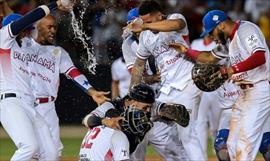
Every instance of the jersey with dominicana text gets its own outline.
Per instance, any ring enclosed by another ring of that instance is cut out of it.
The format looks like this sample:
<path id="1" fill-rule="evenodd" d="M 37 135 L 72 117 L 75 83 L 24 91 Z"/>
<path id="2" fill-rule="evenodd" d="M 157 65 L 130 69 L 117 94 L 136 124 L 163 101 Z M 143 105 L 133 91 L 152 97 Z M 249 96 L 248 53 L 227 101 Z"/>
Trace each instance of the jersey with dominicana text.
<path id="1" fill-rule="evenodd" d="M 139 46 L 137 52 L 137 56 L 142 59 L 147 59 L 150 55 L 154 55 L 159 69 L 161 73 L 161 82 L 162 86 L 160 91 L 168 95 L 172 87 L 180 90 L 184 89 L 191 79 L 191 70 L 193 66 L 193 63 L 187 59 L 187 57 L 183 54 L 178 53 L 176 50 L 169 48 L 168 44 L 175 42 L 183 44 L 188 46 L 184 38 L 184 37 L 188 35 L 188 29 L 186 25 L 185 28 L 179 31 L 169 32 L 163 32 L 155 33 L 149 30 L 143 31 L 140 35 L 139 42 Z M 185 22 L 185 18 L 180 14 L 173 14 L 169 16 L 168 15 L 168 19 L 183 19 Z"/>
<path id="2" fill-rule="evenodd" d="M 32 53 L 32 49 L 22 49 L 18 44 L 15 39 L 15 36 L 11 33 L 10 29 L 10 25 L 8 25 L 0 29 L 0 93 L 19 93 L 29 95 L 31 99 L 34 99 L 32 93 L 30 80 L 28 62 L 28 58 L 23 57 L 23 55 L 27 55 Z"/>
<path id="3" fill-rule="evenodd" d="M 258 26 L 250 22 L 246 21 L 241 21 L 237 23 L 240 23 L 238 29 L 237 29 L 233 38 L 227 45 L 229 50 L 229 54 L 225 52 L 212 52 L 216 57 L 221 58 L 230 56 L 229 57 L 232 65 L 236 64 L 245 60 L 257 51 L 265 51 L 265 56 L 266 60 L 265 64 L 248 71 L 235 74 L 232 77 L 233 80 L 240 83 L 256 83 L 265 80 L 270 80 L 270 72 L 269 68 L 270 64 L 270 60 L 269 50 L 268 48 L 264 37 Z"/>
<path id="4" fill-rule="evenodd" d="M 39 44 L 33 39 L 26 38 L 24 39 L 23 40 L 23 47 L 26 48 L 31 48 L 34 50 L 34 54 L 30 55 L 25 55 L 25 57 L 30 57 L 30 63 L 31 81 L 34 87 L 34 93 L 36 97 L 52 96 L 56 98 L 58 90 L 60 78 L 59 75 L 60 73 L 64 73 L 66 72 L 73 67 L 74 67 L 73 63 L 70 57 L 66 51 L 62 48 L 58 46 L 49 45 L 43 46 Z"/>
<path id="5" fill-rule="evenodd" d="M 106 127 L 102 125 L 89 130 L 83 140 L 80 151 L 80 161 L 113 161 L 128 160 L 129 158 L 129 143 L 127 138 L 125 134 L 121 131 L 116 130 Z"/>

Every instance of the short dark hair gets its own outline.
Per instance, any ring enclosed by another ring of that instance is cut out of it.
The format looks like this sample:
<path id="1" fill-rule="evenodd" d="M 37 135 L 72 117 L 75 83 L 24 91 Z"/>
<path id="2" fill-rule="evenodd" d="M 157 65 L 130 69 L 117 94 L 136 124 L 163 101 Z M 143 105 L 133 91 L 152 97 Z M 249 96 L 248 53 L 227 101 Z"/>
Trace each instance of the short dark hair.
<path id="1" fill-rule="evenodd" d="M 145 0 L 141 2 L 139 6 L 139 15 L 145 15 L 151 13 L 158 12 L 162 12 L 162 9 L 159 3 L 154 0 Z"/>

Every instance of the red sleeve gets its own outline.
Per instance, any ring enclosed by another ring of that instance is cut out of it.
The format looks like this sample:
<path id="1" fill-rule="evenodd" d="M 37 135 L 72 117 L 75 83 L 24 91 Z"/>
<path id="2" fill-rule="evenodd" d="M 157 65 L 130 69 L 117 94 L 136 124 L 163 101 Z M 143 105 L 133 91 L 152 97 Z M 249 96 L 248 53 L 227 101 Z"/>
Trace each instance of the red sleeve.
<path id="1" fill-rule="evenodd" d="M 187 52 L 186 51 L 186 55 L 188 55 L 192 60 L 196 61 L 196 60 L 200 54 L 202 52 L 195 50 L 194 50 L 190 48 L 189 48 Z"/>
<path id="2" fill-rule="evenodd" d="M 245 72 L 246 71 L 251 70 L 257 67 L 262 65 L 266 62 L 265 55 L 265 51 L 257 51 L 254 53 L 249 57 L 245 60 L 239 63 L 232 66 L 233 69 L 235 73 Z"/>

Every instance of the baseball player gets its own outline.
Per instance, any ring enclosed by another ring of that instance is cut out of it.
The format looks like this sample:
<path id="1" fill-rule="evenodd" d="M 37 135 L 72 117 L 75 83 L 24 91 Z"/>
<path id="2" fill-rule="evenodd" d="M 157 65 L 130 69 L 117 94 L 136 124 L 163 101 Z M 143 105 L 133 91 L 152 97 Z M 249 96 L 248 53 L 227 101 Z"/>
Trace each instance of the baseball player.
<path id="1" fill-rule="evenodd" d="M 32 51 L 21 48 L 21 39 L 29 34 L 29 29 L 32 29 L 31 24 L 49 14 L 53 10 L 61 7 L 65 9 L 69 8 L 71 3 L 61 0 L 45 5 L 40 6 L 24 16 L 16 14 L 12 14 L 6 17 L 2 22 L 3 28 L 0 29 L 0 108 L 0 119 L 3 126 L 17 147 L 18 148 L 10 160 L 31 160 L 38 152 L 40 156 L 35 156 L 40 160 L 57 160 L 57 154 L 47 126 L 45 122 L 42 118 L 36 111 L 34 108 L 34 97 L 31 88 L 31 84 L 27 59 L 23 59 L 17 55 L 31 53 Z"/>
<path id="2" fill-rule="evenodd" d="M 116 59 L 113 63 L 111 67 L 112 81 L 112 99 L 114 99 L 118 97 L 124 97 L 128 92 L 131 76 L 127 68 L 126 67 L 125 61 L 123 57 L 119 57 L 121 58 Z"/>
<path id="3" fill-rule="evenodd" d="M 182 160 L 181 155 L 187 155 L 189 160 L 201 160 L 204 158 L 204 154 L 194 130 L 194 122 L 197 116 L 197 110 L 199 103 L 201 91 L 193 84 L 191 77 L 191 70 L 194 64 L 184 56 L 182 56 L 167 46 L 171 42 L 180 42 L 188 46 L 188 28 L 184 16 L 180 14 L 172 14 L 167 16 L 167 19 L 163 19 L 164 16 L 161 12 L 159 4 L 152 0 L 146 0 L 148 1 L 143 1 L 139 8 L 140 20 L 135 21 L 128 26 L 134 32 L 140 32 L 139 46 L 136 54 L 137 58 L 133 67 L 131 85 L 141 81 L 141 75 L 143 71 L 146 60 L 150 55 L 154 56 L 157 62 L 158 68 L 161 74 L 161 86 L 159 95 L 156 101 L 167 103 L 182 104 L 187 107 L 191 114 L 191 120 L 189 126 L 185 128 L 176 125 L 178 135 L 172 133 L 173 129 L 166 124 L 160 122 L 161 126 L 153 126 L 158 127 L 151 137 L 158 141 L 157 145 L 159 145 L 161 150 L 171 146 L 170 139 L 176 140 L 179 139 L 183 143 L 176 148 L 168 148 L 174 156 L 175 160 Z M 170 155 L 164 157 L 168 160 L 170 159 Z M 184 148 L 184 154 L 180 151 Z M 169 133 L 165 133 L 166 130 Z M 167 139 L 163 139 L 164 136 Z"/>
<path id="4" fill-rule="evenodd" d="M 113 102 L 108 102 L 103 104 L 95 110 L 85 117 L 83 121 L 84 125 L 91 128 L 101 125 L 105 125 L 112 128 L 120 129 L 118 122 L 121 118 L 116 118 L 110 119 L 104 118 L 105 113 L 110 109 L 114 108 L 122 112 L 128 107 L 132 106 L 140 110 L 148 111 L 149 113 L 151 107 L 153 107 L 151 111 L 151 115 L 153 120 L 159 119 L 168 120 L 173 120 L 182 126 L 187 126 L 189 121 L 189 115 L 187 111 L 184 106 L 180 105 L 171 105 L 158 102 L 154 102 L 154 91 L 148 86 L 143 84 L 139 84 L 131 88 L 130 93 L 125 97 L 121 99 L 112 101 Z M 148 137 L 144 135 L 140 137 L 131 135 L 128 137 L 130 144 L 130 153 L 132 153 L 131 160 L 144 160 L 146 147 L 144 143 L 148 144 L 146 143 L 144 138 Z M 173 112 L 175 114 L 174 119 L 170 116 Z M 179 118 L 183 119 L 182 121 L 177 119 Z M 137 152 L 137 155 L 133 154 Z M 135 148 L 137 150 L 134 152 Z M 172 112 L 168 111 L 172 110 Z"/>
<path id="5" fill-rule="evenodd" d="M 215 131 L 217 130 L 219 117 L 220 109 L 221 108 L 216 108 L 216 97 L 211 93 L 213 92 L 203 92 L 201 98 L 198 111 L 198 118 L 196 121 L 196 132 L 197 130 L 199 140 L 204 152 L 205 156 L 204 160 L 207 160 L 207 155 L 208 135 L 208 124 L 212 135 L 215 136 Z M 214 48 L 216 47 L 216 43 L 208 36 L 204 36 L 206 37 L 198 39 L 192 41 L 191 46 L 192 49 L 200 51 L 210 51 Z"/>
<path id="6" fill-rule="evenodd" d="M 52 15 L 48 15 L 39 21 L 37 25 L 37 39 L 29 38 L 24 38 L 22 44 L 22 48 L 31 48 L 33 51 L 33 53 L 28 55 L 29 54 L 22 55 L 18 54 L 18 57 L 24 58 L 31 57 L 31 58 L 28 62 L 31 75 L 31 80 L 33 91 L 34 92 L 36 109 L 39 113 L 45 120 L 49 127 L 52 136 L 58 151 L 60 157 L 63 147 L 60 138 L 60 134 L 59 119 L 56 112 L 55 105 L 55 101 L 57 97 L 58 89 L 60 81 L 60 74 L 65 74 L 65 76 L 73 81 L 84 91 L 90 96 L 99 104 L 104 102 L 109 99 L 103 95 L 109 94 L 107 92 L 97 91 L 92 87 L 87 79 L 74 65 L 68 53 L 62 48 L 58 46 L 54 45 L 55 38 L 57 30 L 56 20 Z"/>
<path id="7" fill-rule="evenodd" d="M 129 149 L 129 141 L 127 136 L 133 135 L 134 136 L 140 136 L 145 134 L 152 126 L 150 119 L 147 115 L 144 110 L 138 110 L 132 107 L 127 107 L 121 115 L 125 119 L 119 123 L 122 129 L 122 131 L 117 130 L 101 125 L 93 128 L 88 131 L 83 141 L 80 152 L 80 160 L 107 160 L 117 160 L 121 161 L 130 159 L 129 154 L 130 156 Z M 106 112 L 105 117 L 110 118 L 120 116 L 119 110 L 115 109 L 111 109 Z"/>
<path id="8" fill-rule="evenodd" d="M 229 57 L 230 59 L 231 66 L 227 67 L 222 67 L 220 71 L 212 76 L 218 75 L 222 77 L 227 76 L 235 82 L 240 88 L 240 95 L 236 101 L 232 111 L 232 117 L 230 125 L 230 131 L 227 143 L 231 161 L 232 160 L 254 160 L 263 137 L 263 128 L 270 113 L 270 106 L 269 63 L 269 51 L 263 35 L 259 28 L 253 23 L 246 21 L 231 21 L 223 11 L 217 10 L 213 10 L 206 14 L 203 19 L 204 28 L 205 30 L 202 35 L 208 34 L 217 41 L 225 45 L 225 47 L 219 47 L 210 52 L 200 52 L 185 48 L 183 45 L 176 45 L 178 50 L 188 55 L 197 61 L 204 62 L 210 62 L 214 63 L 223 58 Z M 228 51 L 224 50 L 227 46 Z"/>
<path id="9" fill-rule="evenodd" d="M 139 37 L 140 33 L 135 33 L 130 31 L 130 29 L 126 28 L 123 32 L 122 36 L 124 40 L 123 39 L 122 48 L 123 56 L 125 60 L 126 66 L 130 73 L 132 72 L 132 69 L 136 59 L 136 54 L 138 47 L 139 41 Z M 143 76 L 143 81 L 151 86 L 153 89 L 158 90 L 158 82 L 160 82 L 160 73 L 157 71 L 155 63 L 155 58 L 152 56 L 147 59 L 147 62 L 145 66 L 145 70 Z M 139 17 L 139 9 L 137 8 L 132 8 L 128 13 L 127 20 L 127 24 L 131 23 L 133 20 Z"/>
<path id="10" fill-rule="evenodd" d="M 164 148 L 164 145 L 160 146 L 160 144 L 156 143 L 160 140 L 156 140 L 157 137 L 161 138 L 160 134 L 162 135 L 169 131 L 163 131 L 163 133 L 156 134 L 153 134 L 157 132 L 156 131 L 155 129 L 159 129 L 159 127 L 166 126 L 166 124 L 162 123 L 159 121 L 154 121 L 154 128 L 152 128 L 144 139 L 138 146 L 137 150 L 133 153 L 132 154 L 131 159 L 134 160 L 144 160 L 145 156 L 146 150 L 147 145 L 150 144 L 157 150 L 159 154 L 165 158 L 170 159 L 172 153 Z M 126 30 L 130 32 L 128 36 L 123 36 L 121 37 L 125 37 L 123 41 L 122 48 L 124 59 L 125 57 L 127 67 L 131 73 L 136 59 L 136 54 L 139 44 L 139 37 L 140 33 L 138 31 L 137 33 L 133 32 L 131 32 L 128 28 L 124 31 L 123 35 L 127 35 L 125 32 Z M 150 84 L 151 87 L 158 93 L 160 85 L 160 72 L 157 72 L 155 59 L 153 55 L 151 55 L 147 60 L 145 65 L 145 69 L 143 73 L 143 77 L 142 78 L 144 83 Z M 131 24 L 134 19 L 139 17 L 139 9 L 137 8 L 133 8 L 135 9 L 131 9 L 128 13 L 127 20 L 127 24 Z M 180 141 L 176 142 L 172 142 L 170 146 L 172 147 L 176 147 L 182 144 L 178 142 Z M 168 143 L 165 145 L 169 145 Z M 173 125 L 168 125 L 171 126 Z"/>

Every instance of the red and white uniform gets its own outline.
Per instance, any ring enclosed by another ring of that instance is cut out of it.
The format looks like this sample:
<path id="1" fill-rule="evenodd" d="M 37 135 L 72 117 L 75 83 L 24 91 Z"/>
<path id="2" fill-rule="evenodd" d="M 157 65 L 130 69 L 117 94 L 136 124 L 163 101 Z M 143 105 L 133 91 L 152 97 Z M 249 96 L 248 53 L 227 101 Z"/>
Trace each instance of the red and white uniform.
<path id="1" fill-rule="evenodd" d="M 119 81 L 119 87 L 118 85 L 119 91 L 119 95 L 122 99 L 128 92 L 129 86 L 130 85 L 131 75 L 126 67 L 126 66 L 125 62 L 124 62 L 122 57 L 114 61 L 111 68 L 112 80 L 115 81 Z"/>
<path id="2" fill-rule="evenodd" d="M 0 93 L 1 97 L 7 94 L 16 94 L 16 97 L 1 98 L 0 103 L 0 119 L 3 126 L 17 147 L 18 149 L 10 160 L 30 160 L 33 156 L 35 154 L 40 152 L 41 156 L 40 160 L 56 160 L 57 156 L 55 152 L 55 148 L 46 123 L 34 108 L 34 95 L 33 95 L 29 69 L 29 57 L 23 57 L 34 52 L 30 49 L 21 49 L 15 39 L 16 35 L 12 35 L 9 24 L 0 30 Z"/>
<path id="3" fill-rule="evenodd" d="M 236 23 L 233 34 L 230 41 L 228 43 L 229 55 L 227 53 L 213 52 L 216 57 L 229 57 L 232 65 L 242 62 L 253 54 L 258 51 L 263 51 L 265 56 L 266 63 L 251 70 L 233 75 L 232 78 L 236 84 L 242 86 L 241 93 L 237 100 L 233 109 L 230 127 L 230 132 L 227 144 L 231 160 L 254 160 L 261 142 L 263 132 L 263 128 L 267 118 L 270 116 L 270 86 L 269 81 L 270 69 L 269 71 L 270 59 L 269 51 L 264 37 L 258 26 L 248 21 L 241 21 Z"/>
<path id="4" fill-rule="evenodd" d="M 169 48 L 168 44 L 175 42 L 183 44 L 188 47 L 188 43 L 184 40 L 188 35 L 188 27 L 186 26 L 185 28 L 179 31 L 169 32 L 164 32 L 154 33 L 148 30 L 144 31 L 140 34 L 139 43 L 139 47 L 137 52 L 137 56 L 142 59 L 147 59 L 151 54 L 155 57 L 159 70 L 161 74 L 161 85 L 160 92 L 158 96 L 157 101 L 167 103 L 183 104 L 190 110 L 191 116 L 191 120 L 189 126 L 185 128 L 177 126 L 178 135 L 171 134 L 176 137 L 175 140 L 181 140 L 182 144 L 178 146 L 183 146 L 189 160 L 201 160 L 204 155 L 198 139 L 195 132 L 193 131 L 195 126 L 194 121 L 197 117 L 197 111 L 199 103 L 201 91 L 195 86 L 192 80 L 191 75 L 191 71 L 194 64 L 190 61 L 187 58 L 184 54 L 179 54 L 176 50 Z M 168 19 L 181 19 L 185 21 L 184 15 L 179 14 L 173 14 L 168 16 Z M 169 141 L 169 133 L 165 136 L 159 136 L 160 139 L 167 138 L 167 140 L 159 140 L 159 144 L 162 143 L 167 145 Z M 181 147 L 177 148 L 173 148 L 175 157 L 179 156 L 178 160 L 181 160 L 180 156 L 184 154 L 179 152 Z M 162 129 L 164 132 L 166 128 L 170 128 L 168 125 L 164 124 L 164 128 L 159 128 L 162 132 Z M 153 135 L 159 135 L 158 134 L 153 133 Z M 155 128 L 156 124 L 151 130 Z M 175 130 L 169 130 L 170 132 Z"/>
<path id="5" fill-rule="evenodd" d="M 129 160 L 129 142 L 127 136 L 121 131 L 116 130 L 106 127 L 102 125 L 89 130 L 85 136 L 81 146 L 80 153 L 80 161 L 116 161 Z"/>
<path id="6" fill-rule="evenodd" d="M 91 87 L 85 77 L 82 77 L 81 73 L 78 70 L 74 65 L 69 55 L 62 47 L 51 45 L 41 45 L 37 43 L 34 39 L 30 38 L 23 38 L 22 48 L 31 48 L 33 51 L 33 53 L 20 56 L 23 58 L 29 58 L 29 68 L 31 75 L 31 81 L 32 87 L 35 97 L 36 109 L 43 118 L 44 118 L 48 125 L 56 147 L 58 151 L 59 156 L 61 156 L 61 152 L 63 148 L 60 138 L 60 134 L 59 119 L 56 112 L 55 105 L 55 101 L 57 97 L 58 90 L 60 81 L 60 74 L 62 73 L 73 80 L 81 82 L 85 81 L 86 82 L 82 85 L 87 89 Z"/>
<path id="7" fill-rule="evenodd" d="M 209 127 L 211 131 L 215 129 L 218 120 L 217 119 L 220 108 L 216 108 L 211 106 L 213 98 L 211 95 L 212 91 L 211 93 L 205 92 L 203 92 L 198 111 L 198 117 L 196 121 L 196 128 L 195 128 L 198 134 L 198 138 L 203 149 L 205 155 L 204 160 L 207 160 L 207 150 L 208 130 L 208 124 L 209 122 Z M 192 40 L 191 47 L 193 50 L 204 51 L 210 51 L 214 48 L 216 47 L 216 43 L 213 41 L 208 42 L 204 39 L 202 38 L 200 39 Z M 214 114 L 216 115 L 211 115 Z"/>

